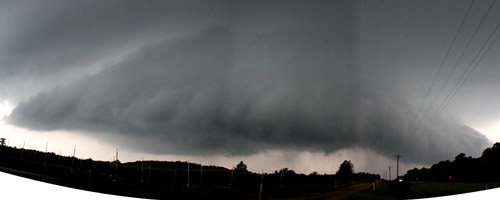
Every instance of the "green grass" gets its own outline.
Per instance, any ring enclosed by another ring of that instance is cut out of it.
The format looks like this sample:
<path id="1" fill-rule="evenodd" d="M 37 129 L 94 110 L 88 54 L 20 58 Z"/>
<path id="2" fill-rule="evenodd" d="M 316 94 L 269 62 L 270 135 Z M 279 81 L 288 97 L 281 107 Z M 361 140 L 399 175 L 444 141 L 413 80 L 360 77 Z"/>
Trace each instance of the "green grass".
<path id="1" fill-rule="evenodd" d="M 407 194 L 395 194 L 389 190 L 386 184 L 380 182 L 376 185 L 376 189 L 374 192 L 371 188 L 351 196 L 346 199 L 351 200 L 357 200 L 361 199 L 376 200 L 386 199 L 390 200 L 395 199 L 404 199 L 425 198 L 458 194 L 484 190 L 488 185 L 488 189 L 500 187 L 500 182 L 428 182 L 416 181 L 411 183 L 410 190 Z"/>

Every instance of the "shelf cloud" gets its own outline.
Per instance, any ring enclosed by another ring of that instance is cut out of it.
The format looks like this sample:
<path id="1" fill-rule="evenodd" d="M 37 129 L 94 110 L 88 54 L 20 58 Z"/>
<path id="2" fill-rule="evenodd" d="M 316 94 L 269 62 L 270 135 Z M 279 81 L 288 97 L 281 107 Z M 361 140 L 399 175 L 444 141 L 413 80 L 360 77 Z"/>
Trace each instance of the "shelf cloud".
<path id="1" fill-rule="evenodd" d="M 102 139 L 120 136 L 119 142 L 139 151 L 158 154 L 201 155 L 253 155 L 272 149 L 331 153 L 345 148 L 363 148 L 390 157 L 396 152 L 405 155 L 411 162 L 429 164 L 462 152 L 475 155 L 491 143 L 485 136 L 448 115 L 441 115 L 431 122 L 427 118 L 417 117 L 418 131 L 409 130 L 417 114 L 416 105 L 422 100 L 406 90 L 412 86 L 405 81 L 410 71 L 422 78 L 433 67 L 411 68 L 420 63 L 404 63 L 409 59 L 429 58 L 425 62 L 438 63 L 442 49 L 435 49 L 415 54 L 405 41 L 413 40 L 413 48 L 422 49 L 419 42 L 430 44 L 442 38 L 428 38 L 423 32 L 433 30 L 434 24 L 417 27 L 404 24 L 388 29 L 383 17 L 373 22 L 366 20 L 370 13 L 363 13 L 364 7 L 356 2 L 291 3 L 284 6 L 278 4 L 258 2 L 254 5 L 236 2 L 205 5 L 178 2 L 167 5 L 154 5 L 150 2 L 121 2 L 116 8 L 109 10 L 109 5 L 96 5 L 87 10 L 87 5 L 68 5 L 67 11 L 56 12 L 48 27 L 25 26 L 27 32 L 8 43 L 11 55 L 17 55 L 8 59 L 11 67 L 1 67 L 9 72 L 11 77 L 23 79 L 41 74 L 45 87 L 22 86 L 29 93 L 19 97 L 19 102 L 8 118 L 9 123 L 35 130 L 60 130 L 81 131 L 90 136 Z M 63 16 L 73 11 L 81 11 L 68 19 Z M 410 15 L 406 19 L 421 20 Z M 448 33 L 444 26 L 439 33 Z"/>

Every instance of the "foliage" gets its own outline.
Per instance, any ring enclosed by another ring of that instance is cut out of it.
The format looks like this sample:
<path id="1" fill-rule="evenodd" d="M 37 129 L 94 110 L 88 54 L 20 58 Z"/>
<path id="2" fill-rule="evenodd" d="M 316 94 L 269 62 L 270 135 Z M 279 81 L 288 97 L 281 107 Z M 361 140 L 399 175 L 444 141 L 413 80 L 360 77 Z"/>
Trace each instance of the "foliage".
<path id="1" fill-rule="evenodd" d="M 274 174 L 283 174 L 283 175 L 287 174 L 291 175 L 295 175 L 297 173 L 293 170 L 291 170 L 287 168 L 283 168 L 279 170 L 280 171 L 276 170 L 274 172 Z"/>
<path id="2" fill-rule="evenodd" d="M 354 172 L 354 168 L 353 164 L 349 161 L 345 160 L 339 167 L 339 169 L 336 174 L 341 177 L 347 177 L 351 176 Z"/>
<path id="3" fill-rule="evenodd" d="M 245 173 L 248 172 L 247 165 L 242 161 L 240 161 L 236 166 L 234 169 L 235 172 Z"/>
<path id="4" fill-rule="evenodd" d="M 310 173 L 309 176 L 314 176 L 318 175 L 318 172 L 314 171 Z"/>
<path id="5" fill-rule="evenodd" d="M 481 157 L 477 158 L 467 157 L 465 153 L 461 153 L 456 156 L 454 161 L 441 161 L 433 165 L 429 168 L 413 169 L 408 171 L 404 177 L 407 180 L 439 181 L 499 181 L 500 179 L 500 156 L 500 143 L 495 143 L 493 147 L 485 149 Z"/>

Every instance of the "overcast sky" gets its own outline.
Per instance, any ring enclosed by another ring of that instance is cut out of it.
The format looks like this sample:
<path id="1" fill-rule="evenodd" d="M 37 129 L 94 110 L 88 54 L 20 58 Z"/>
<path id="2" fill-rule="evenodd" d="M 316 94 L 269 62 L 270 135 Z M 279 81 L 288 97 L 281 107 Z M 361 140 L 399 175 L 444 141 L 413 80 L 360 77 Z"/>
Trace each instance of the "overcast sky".
<path id="1" fill-rule="evenodd" d="M 247 162 L 251 171 L 270 170 L 287 167 L 306 173 L 313 171 L 334 173 L 343 159 L 353 160 L 356 170 L 383 173 L 386 167 L 394 164 L 394 154 L 403 154 L 403 168 L 429 165 L 441 160 L 452 159 L 461 152 L 478 157 L 483 149 L 500 140 L 500 55 L 500 41 L 493 43 L 500 30 L 494 29 L 500 21 L 500 2 L 485 1 L 443 1 L 432 1 L 184 1 L 1 1 L 0 6 L 0 97 L 2 116 L 0 135 L 19 147 L 28 139 L 31 148 L 42 150 L 50 140 L 50 151 L 69 154 L 76 144 L 82 156 L 110 160 L 116 147 L 129 154 L 122 157 L 129 161 L 141 158 L 187 160 L 230 167 L 239 160 Z M 443 103 L 447 96 L 452 97 L 449 103 Z M 463 26 L 455 37 L 467 13 Z"/>

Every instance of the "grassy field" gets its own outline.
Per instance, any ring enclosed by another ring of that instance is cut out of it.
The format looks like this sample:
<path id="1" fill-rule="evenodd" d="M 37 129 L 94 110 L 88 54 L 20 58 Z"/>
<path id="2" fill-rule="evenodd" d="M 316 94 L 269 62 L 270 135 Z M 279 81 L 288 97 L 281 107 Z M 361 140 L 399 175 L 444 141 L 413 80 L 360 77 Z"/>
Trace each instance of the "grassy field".
<path id="1" fill-rule="evenodd" d="M 362 199 L 379 200 L 386 199 L 390 200 L 395 199 L 404 199 L 425 198 L 458 194 L 477 191 L 484 190 L 487 186 L 488 189 L 500 187 L 500 182 L 431 182 L 415 181 L 410 183 L 410 190 L 403 194 L 396 194 L 389 190 L 386 184 L 379 182 L 376 186 L 376 190 L 369 189 L 349 197 L 348 200 Z"/>

